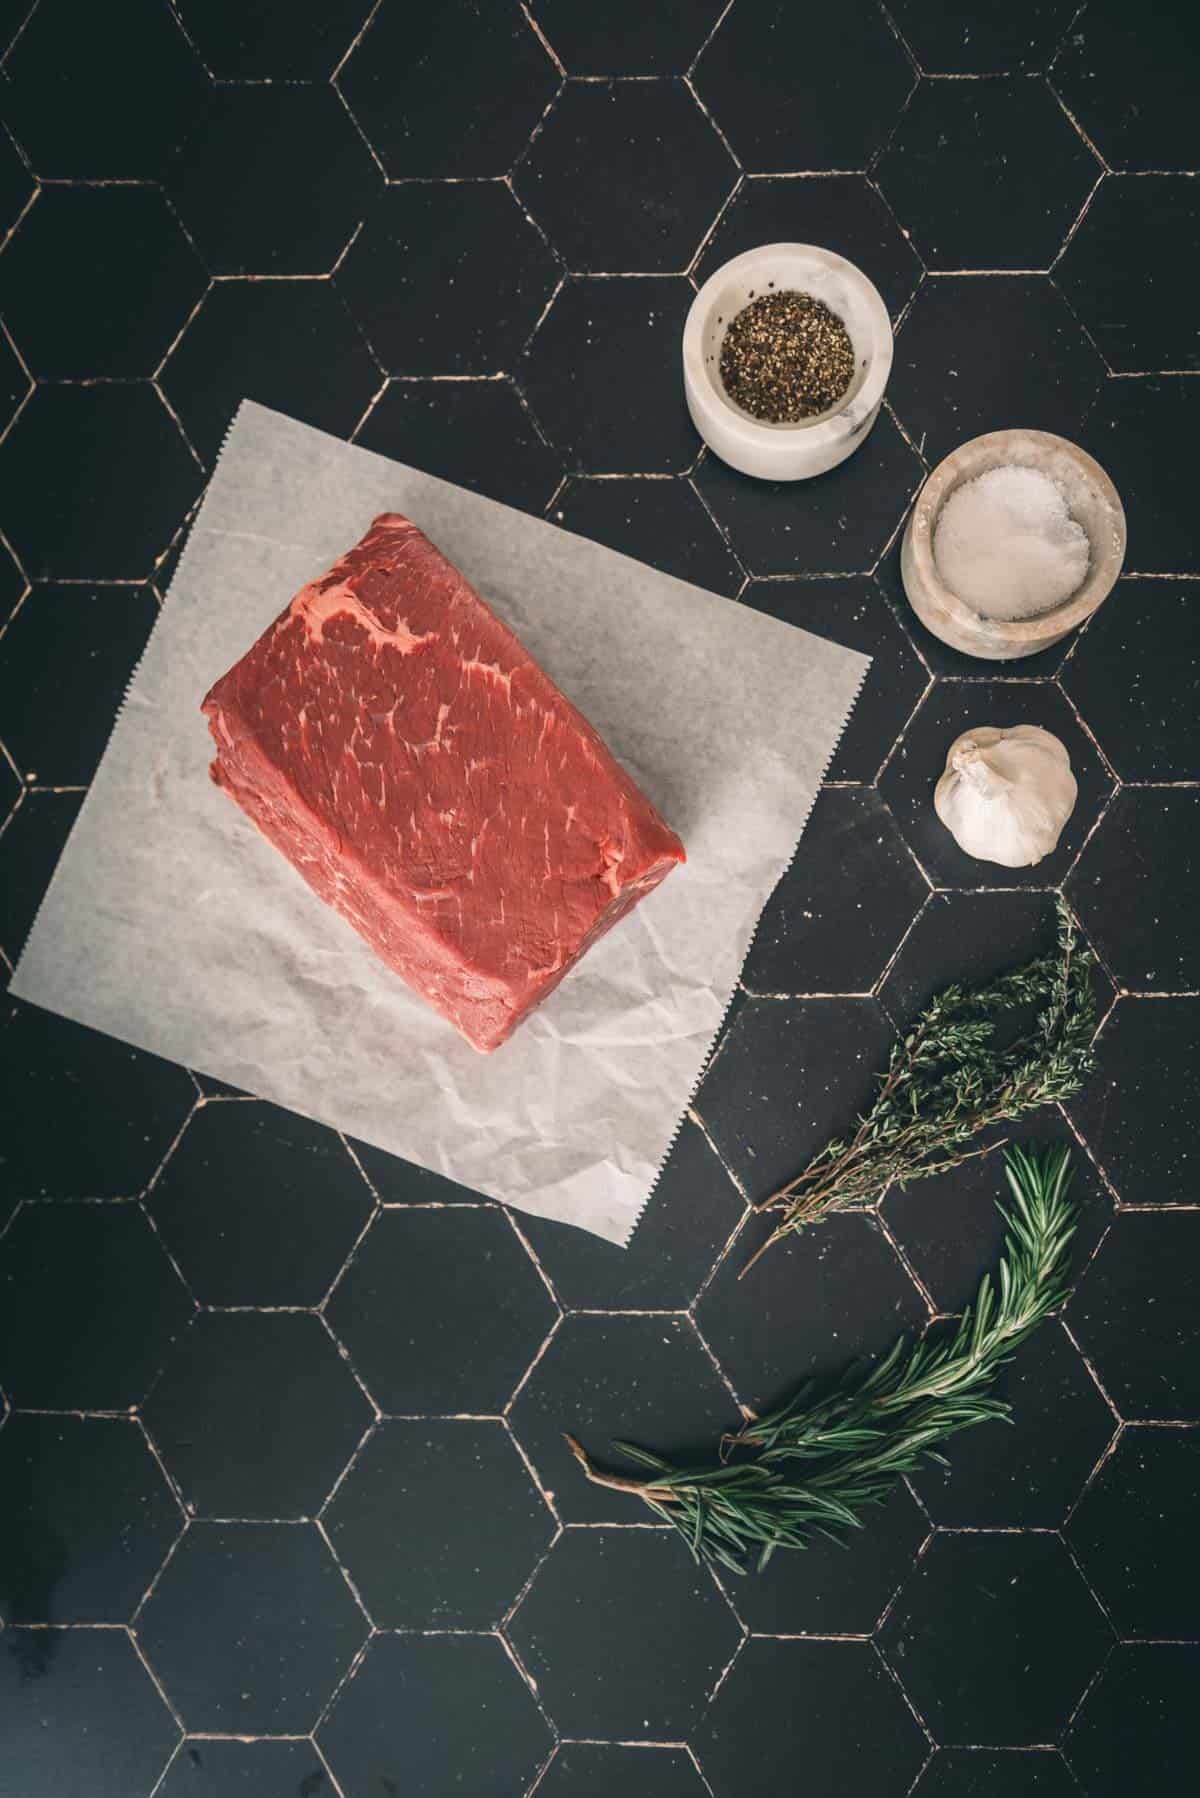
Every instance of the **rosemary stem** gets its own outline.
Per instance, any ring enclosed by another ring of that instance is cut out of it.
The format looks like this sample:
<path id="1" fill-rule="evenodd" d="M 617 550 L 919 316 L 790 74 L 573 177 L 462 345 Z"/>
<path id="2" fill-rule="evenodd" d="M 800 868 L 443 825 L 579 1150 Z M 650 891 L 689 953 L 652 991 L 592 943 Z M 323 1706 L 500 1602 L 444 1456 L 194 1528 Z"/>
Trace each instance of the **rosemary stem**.
<path id="1" fill-rule="evenodd" d="M 651 1483 L 633 1478 L 605 1472 L 597 1468 L 576 1438 L 569 1433 L 564 1432 L 564 1439 L 589 1481 L 595 1485 L 634 1495 L 648 1503 L 670 1504 L 674 1496 L 668 1488 L 657 1488 Z"/>
<path id="2" fill-rule="evenodd" d="M 865 1507 L 882 1502 L 901 1475 L 915 1468 L 936 1444 L 973 1425 L 1006 1416 L 1009 1406 L 987 1392 L 997 1372 L 1028 1334 L 1063 1298 L 1074 1211 L 1068 1202 L 1069 1150 L 1063 1144 L 1037 1154 L 1010 1147 L 1005 1156 L 1012 1206 L 1005 1212 L 1006 1243 L 998 1280 L 983 1279 L 975 1302 L 947 1339 L 897 1343 L 873 1368 L 848 1380 L 822 1400 L 805 1404 L 799 1396 L 773 1413 L 750 1419 L 734 1434 L 721 1439 L 708 1466 L 680 1468 L 641 1448 L 620 1444 L 623 1454 L 651 1471 L 644 1479 L 596 1468 L 575 1438 L 566 1438 L 589 1481 L 638 1498 L 680 1532 L 696 1557 L 742 1573 L 748 1557 L 757 1555 L 760 1567 L 776 1552 L 804 1548 L 816 1533 L 857 1526 Z"/>

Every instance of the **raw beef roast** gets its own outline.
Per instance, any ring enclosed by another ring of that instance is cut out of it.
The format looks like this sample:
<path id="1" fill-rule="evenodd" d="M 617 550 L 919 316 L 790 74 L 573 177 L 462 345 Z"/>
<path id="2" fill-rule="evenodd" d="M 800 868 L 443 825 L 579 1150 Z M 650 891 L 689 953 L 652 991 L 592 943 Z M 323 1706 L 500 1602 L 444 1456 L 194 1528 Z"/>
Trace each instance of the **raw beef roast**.
<path id="1" fill-rule="evenodd" d="M 410 520 L 384 513 L 330 571 L 309 585 L 209 693 L 203 705 L 218 750 L 211 774 L 324 900 L 346 917 L 380 957 L 483 1052 L 497 1048 L 593 943 L 685 857 L 681 843 L 594 731 L 460 574 Z"/>

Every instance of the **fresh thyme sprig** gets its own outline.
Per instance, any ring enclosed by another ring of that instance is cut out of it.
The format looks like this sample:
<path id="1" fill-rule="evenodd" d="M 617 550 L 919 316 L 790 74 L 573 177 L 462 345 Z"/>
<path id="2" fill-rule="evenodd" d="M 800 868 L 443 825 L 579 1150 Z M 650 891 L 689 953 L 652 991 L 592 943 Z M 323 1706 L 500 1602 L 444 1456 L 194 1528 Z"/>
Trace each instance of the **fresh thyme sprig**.
<path id="1" fill-rule="evenodd" d="M 779 1224 L 743 1271 L 774 1243 L 826 1214 L 869 1206 L 886 1188 L 945 1171 L 1001 1146 L 968 1147 L 981 1130 L 1077 1094 L 1092 1066 L 1095 1007 L 1091 978 L 1095 955 L 1078 944 L 1073 919 L 1058 897 L 1058 947 L 976 989 L 955 983 L 937 995 L 894 1049 L 878 1095 L 852 1137 L 831 1140 L 800 1173 L 758 1205 L 758 1210 L 781 1213 Z M 1032 1029 L 1005 1049 L 995 1047 L 996 1020 L 1019 1005 L 1038 1008 Z"/>
<path id="2" fill-rule="evenodd" d="M 598 1470 L 572 1436 L 566 1440 L 592 1482 L 635 1495 L 683 1535 L 695 1556 L 741 1574 L 752 1556 L 761 1570 L 776 1550 L 806 1548 L 814 1536 L 861 1526 L 863 1509 L 883 1501 L 900 1477 L 927 1458 L 940 1460 L 933 1446 L 971 1425 L 1009 1416 L 1010 1406 L 986 1392 L 999 1369 L 1042 1319 L 1063 1301 L 1075 1212 L 1067 1197 L 1071 1177 L 1068 1148 L 1061 1144 L 1039 1155 L 1014 1147 L 1005 1154 L 1011 1205 L 1000 1208 L 1008 1229 L 996 1283 L 984 1276 L 976 1299 L 948 1340 L 900 1341 L 869 1372 L 850 1376 L 826 1398 L 814 1401 L 807 1386 L 779 1410 L 749 1422 L 722 1442 L 714 1465 L 683 1469 L 626 1442 L 615 1445 L 626 1458 L 649 1470 L 649 1478 L 639 1479 Z"/>

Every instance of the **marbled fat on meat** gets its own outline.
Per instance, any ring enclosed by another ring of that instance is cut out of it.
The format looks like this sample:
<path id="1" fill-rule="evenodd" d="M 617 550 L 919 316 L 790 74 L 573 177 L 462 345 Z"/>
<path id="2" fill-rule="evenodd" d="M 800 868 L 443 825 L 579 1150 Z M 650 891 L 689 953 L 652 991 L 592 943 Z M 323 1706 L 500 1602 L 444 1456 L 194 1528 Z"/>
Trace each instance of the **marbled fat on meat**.
<path id="1" fill-rule="evenodd" d="M 497 1048 L 603 933 L 686 857 L 680 841 L 593 730 L 462 576 L 412 522 L 397 514 L 383 514 L 332 569 L 305 588 L 202 702 L 217 748 L 211 774 L 320 896 L 347 918 L 384 962 L 484 1052 Z"/>

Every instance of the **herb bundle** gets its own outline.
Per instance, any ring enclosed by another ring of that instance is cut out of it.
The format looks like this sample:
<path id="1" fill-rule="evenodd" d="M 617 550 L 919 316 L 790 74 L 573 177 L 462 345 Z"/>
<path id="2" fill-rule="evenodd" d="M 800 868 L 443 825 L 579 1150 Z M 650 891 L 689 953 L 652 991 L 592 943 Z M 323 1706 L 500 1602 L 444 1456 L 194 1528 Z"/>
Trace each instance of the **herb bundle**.
<path id="1" fill-rule="evenodd" d="M 777 1549 L 803 1549 L 814 1536 L 860 1526 L 863 1508 L 883 1501 L 900 1477 L 934 1454 L 934 1445 L 975 1424 L 1009 1416 L 1009 1406 L 986 1393 L 998 1370 L 1040 1321 L 1064 1300 L 1074 1209 L 1067 1198 L 1070 1175 L 1068 1149 L 1060 1145 L 1038 1156 L 1013 1147 L 1005 1156 L 1012 1206 L 1000 1209 L 1009 1229 L 996 1283 L 984 1276 L 976 1300 L 948 1339 L 910 1344 L 903 1338 L 867 1373 L 850 1376 L 828 1396 L 814 1401 L 807 1386 L 778 1411 L 752 1421 L 723 1441 L 714 1466 L 682 1469 L 642 1449 L 619 1442 L 618 1451 L 650 1472 L 645 1480 L 599 1471 L 570 1435 L 569 1445 L 592 1482 L 632 1494 L 681 1532 L 695 1556 L 741 1574 L 752 1556 L 761 1570 Z"/>
<path id="2" fill-rule="evenodd" d="M 893 1051 L 878 1094 L 853 1136 L 830 1141 L 801 1172 L 756 1207 L 782 1214 L 778 1226 L 743 1271 L 775 1242 L 825 1214 L 868 1207 L 890 1186 L 940 1173 L 1002 1146 L 1000 1141 L 976 1149 L 968 1146 L 981 1130 L 1078 1093 L 1091 1068 L 1096 1013 L 1091 981 L 1094 953 L 1078 945 L 1071 915 L 1058 897 L 1058 947 L 978 988 L 951 984 L 933 999 Z M 1004 1014 L 1029 1005 L 1037 1009 L 1033 1026 L 1006 1049 L 995 1046 L 996 1024 Z"/>

